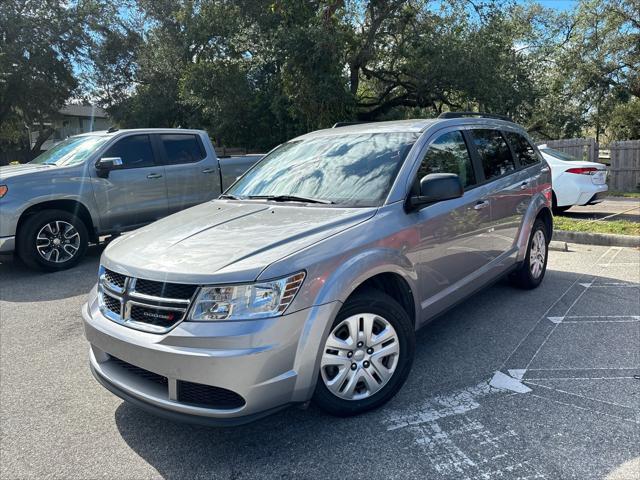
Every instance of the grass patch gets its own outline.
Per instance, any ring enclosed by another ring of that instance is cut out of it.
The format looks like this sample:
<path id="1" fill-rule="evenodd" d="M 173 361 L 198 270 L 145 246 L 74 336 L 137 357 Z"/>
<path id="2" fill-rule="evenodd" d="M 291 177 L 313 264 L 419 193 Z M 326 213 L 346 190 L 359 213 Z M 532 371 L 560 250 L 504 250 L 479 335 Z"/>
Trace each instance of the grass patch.
<path id="1" fill-rule="evenodd" d="M 598 233 L 640 236 L 640 223 L 625 220 L 597 221 L 588 221 L 559 216 L 554 216 L 554 229 L 560 230 L 580 232 Z"/>
<path id="2" fill-rule="evenodd" d="M 636 198 L 640 198 L 640 192 L 631 192 L 611 191 L 606 192 L 609 196 L 618 197 Z"/>

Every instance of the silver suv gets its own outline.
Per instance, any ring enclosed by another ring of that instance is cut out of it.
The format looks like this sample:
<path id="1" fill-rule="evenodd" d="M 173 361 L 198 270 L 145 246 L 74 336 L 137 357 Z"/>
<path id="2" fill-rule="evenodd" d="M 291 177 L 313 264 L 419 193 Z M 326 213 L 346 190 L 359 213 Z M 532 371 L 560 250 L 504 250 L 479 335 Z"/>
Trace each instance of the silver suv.
<path id="1" fill-rule="evenodd" d="M 243 423 L 284 407 L 311 400 L 334 415 L 353 415 L 382 405 L 399 390 L 410 372 L 415 348 L 415 331 L 472 293 L 506 274 L 521 288 L 536 288 L 544 278 L 552 227 L 550 170 L 521 127 L 500 119 L 449 114 L 438 119 L 400 121 L 355 125 L 318 131 L 294 139 L 276 148 L 217 199 L 176 214 L 113 241 L 102 255 L 99 280 L 83 309 L 85 332 L 90 345 L 90 367 L 98 381 L 115 394 L 139 406 L 172 418 L 219 425 Z"/>

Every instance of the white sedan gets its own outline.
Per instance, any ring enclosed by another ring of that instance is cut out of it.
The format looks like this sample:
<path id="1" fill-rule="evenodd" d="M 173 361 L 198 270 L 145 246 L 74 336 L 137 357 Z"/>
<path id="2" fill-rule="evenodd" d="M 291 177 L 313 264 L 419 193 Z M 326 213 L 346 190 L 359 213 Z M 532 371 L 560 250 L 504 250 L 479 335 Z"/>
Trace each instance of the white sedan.
<path id="1" fill-rule="evenodd" d="M 565 153 L 548 147 L 541 144 L 538 148 L 551 169 L 553 190 L 553 209 L 555 214 L 563 212 L 575 205 L 590 205 L 598 203 L 604 200 L 609 187 L 606 183 L 607 173 L 605 164 L 580 160 Z"/>

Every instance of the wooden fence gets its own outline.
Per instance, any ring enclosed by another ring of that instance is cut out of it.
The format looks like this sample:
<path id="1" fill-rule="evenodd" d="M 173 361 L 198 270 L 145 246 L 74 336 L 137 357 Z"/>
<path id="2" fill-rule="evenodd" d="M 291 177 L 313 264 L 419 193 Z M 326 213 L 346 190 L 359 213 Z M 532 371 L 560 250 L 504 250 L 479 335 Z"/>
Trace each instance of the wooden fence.
<path id="1" fill-rule="evenodd" d="M 611 190 L 627 192 L 634 192 L 640 190 L 640 140 L 630 140 L 613 142 L 609 145 L 610 155 L 609 180 L 608 182 Z"/>

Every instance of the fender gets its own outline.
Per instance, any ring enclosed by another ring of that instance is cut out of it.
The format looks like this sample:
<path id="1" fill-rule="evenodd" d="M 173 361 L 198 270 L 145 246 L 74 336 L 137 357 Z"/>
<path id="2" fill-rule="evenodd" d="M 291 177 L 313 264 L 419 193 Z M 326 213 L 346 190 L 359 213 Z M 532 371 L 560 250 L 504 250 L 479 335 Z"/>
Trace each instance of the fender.
<path id="1" fill-rule="evenodd" d="M 367 280 L 381 273 L 394 273 L 403 278 L 408 284 L 412 294 L 414 306 L 414 318 L 419 318 L 420 306 L 418 295 L 418 279 L 417 274 L 409 259 L 397 250 L 380 247 L 376 247 L 364 251 L 350 258 L 345 262 L 340 264 L 326 279 L 317 293 L 314 304 L 318 305 L 337 301 L 344 303 L 355 290 Z"/>
<path id="2" fill-rule="evenodd" d="M 516 241 L 516 246 L 518 250 L 516 259 L 519 263 L 525 259 L 526 253 L 531 232 L 535 219 L 544 208 L 550 209 L 550 202 L 547 198 L 547 191 L 550 198 L 551 192 L 551 187 L 550 185 L 542 191 L 535 194 L 524 216 L 518 237 Z"/>

